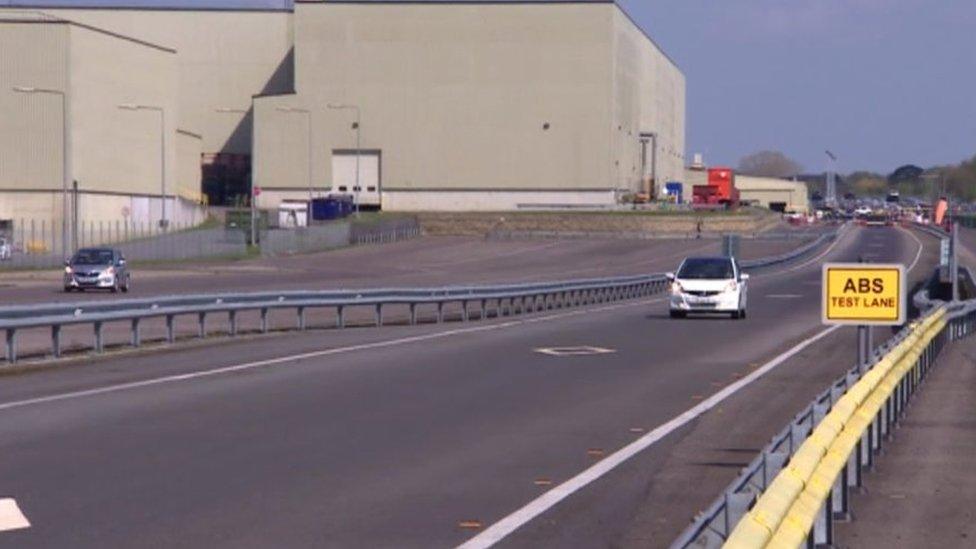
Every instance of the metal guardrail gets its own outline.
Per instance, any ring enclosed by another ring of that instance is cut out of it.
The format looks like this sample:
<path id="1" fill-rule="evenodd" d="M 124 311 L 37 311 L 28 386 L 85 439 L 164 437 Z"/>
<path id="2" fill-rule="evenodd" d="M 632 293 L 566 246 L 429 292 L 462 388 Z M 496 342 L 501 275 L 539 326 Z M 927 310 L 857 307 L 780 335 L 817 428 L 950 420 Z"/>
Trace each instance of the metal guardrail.
<path id="1" fill-rule="evenodd" d="M 238 313 L 259 310 L 261 333 L 270 331 L 268 314 L 271 310 L 296 309 L 297 329 L 306 330 L 306 310 L 318 308 L 333 308 L 336 312 L 336 327 L 345 328 L 345 311 L 352 307 L 369 307 L 373 309 L 375 326 L 383 325 L 383 308 L 395 305 L 408 306 L 411 325 L 418 322 L 418 309 L 422 306 L 436 307 L 436 322 L 444 322 L 444 305 L 456 303 L 461 305 L 461 321 L 470 320 L 469 304 L 480 304 L 478 319 L 489 317 L 489 305 L 494 304 L 495 317 L 642 297 L 662 292 L 669 286 L 666 275 L 657 274 L 538 283 L 483 286 L 460 286 L 421 289 L 395 288 L 361 290 L 305 291 L 192 295 L 63 304 L 41 304 L 0 307 L 0 330 L 5 333 L 6 361 L 12 364 L 18 360 L 17 333 L 27 329 L 50 328 L 53 357 L 62 357 L 61 331 L 64 326 L 87 324 L 93 325 L 93 349 L 98 354 L 105 349 L 104 324 L 128 322 L 130 326 L 130 345 L 137 348 L 142 344 L 140 326 L 146 319 L 163 318 L 166 323 L 166 341 L 172 344 L 176 340 L 175 319 L 182 316 L 197 316 L 199 337 L 206 337 L 206 319 L 208 315 L 226 314 L 230 323 L 229 335 L 238 335 Z M 781 255 L 741 263 L 744 268 L 754 269 L 777 265 L 801 257 L 836 237 L 836 233 L 829 233 L 806 245 Z"/>
<path id="2" fill-rule="evenodd" d="M 960 339 L 976 332 L 976 300 L 940 306 L 932 310 L 920 321 L 907 326 L 873 353 L 869 369 L 852 368 L 793 419 L 707 509 L 701 513 L 672 545 L 672 549 L 727 547 L 764 547 L 772 541 L 775 546 L 823 545 L 833 543 L 833 519 L 849 516 L 849 488 L 861 485 L 862 468 L 870 466 L 913 394 L 932 366 L 947 342 Z"/>

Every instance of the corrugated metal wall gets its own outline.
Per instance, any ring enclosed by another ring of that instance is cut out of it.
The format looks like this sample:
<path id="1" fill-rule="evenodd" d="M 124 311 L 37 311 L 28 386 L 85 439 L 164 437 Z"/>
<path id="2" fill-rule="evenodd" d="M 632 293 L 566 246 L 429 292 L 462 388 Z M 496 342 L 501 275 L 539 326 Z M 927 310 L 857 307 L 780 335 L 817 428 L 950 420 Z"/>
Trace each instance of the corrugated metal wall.
<path id="1" fill-rule="evenodd" d="M 66 59 L 69 37 L 67 25 L 0 21 L 0 189 L 60 189 L 62 185 L 62 101 L 58 95 L 17 93 L 11 88 L 19 86 L 64 90 L 66 85 Z M 0 206 L 0 218 L 9 218 L 17 205 L 2 202 Z M 18 212 L 20 217 L 26 214 L 49 217 L 53 214 L 53 203 L 51 211 L 35 212 Z"/>

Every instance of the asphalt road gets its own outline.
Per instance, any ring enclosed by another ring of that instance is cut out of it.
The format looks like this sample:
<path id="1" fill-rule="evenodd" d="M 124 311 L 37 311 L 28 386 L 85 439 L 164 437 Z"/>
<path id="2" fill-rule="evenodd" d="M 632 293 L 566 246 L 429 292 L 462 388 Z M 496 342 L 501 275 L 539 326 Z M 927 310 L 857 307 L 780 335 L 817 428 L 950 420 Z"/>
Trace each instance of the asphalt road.
<path id="1" fill-rule="evenodd" d="M 573 240 L 497 241 L 460 237 L 433 237 L 387 245 L 365 246 L 315 254 L 243 261 L 156 266 L 153 270 L 134 269 L 134 290 L 124 296 L 103 292 L 61 294 L 59 272 L 0 273 L 0 304 L 23 304 L 39 302 L 80 303 L 159 295 L 183 295 L 200 293 L 383 287 L 427 287 L 455 284 L 502 283 L 628 275 L 673 270 L 686 254 L 716 254 L 721 248 L 718 240 Z M 21 359 L 36 360 L 51 356 L 50 330 L 38 328 L 18 332 L 18 354 Z M 807 241 L 799 240 L 747 240 L 742 243 L 743 258 L 770 256 L 786 252 Z M 61 334 L 64 351 L 73 354 L 90 350 L 94 342 L 91 325 L 66 326 Z M 108 347 L 128 345 L 130 337 L 128 322 L 106 324 L 104 337 Z M 141 329 L 144 342 L 163 341 L 167 334 L 163 318 L 145 321 Z M 334 310 L 311 309 L 306 319 L 310 327 L 335 326 Z M 178 338 L 194 338 L 198 329 L 196 319 L 189 315 L 176 318 L 175 330 Z M 296 323 L 293 309 L 270 312 L 271 328 L 293 328 Z M 207 323 L 208 333 L 227 333 L 229 325 L 226 315 L 209 315 Z M 257 331 L 261 325 L 257 311 L 239 315 L 240 331 Z M 373 311 L 362 308 L 348 311 L 347 323 L 373 323 Z M 384 311 L 386 322 L 407 322 L 407 307 L 391 307 Z M 445 314 L 460 316 L 459 306 L 450 303 Z M 432 311 L 420 311 L 429 320 Z"/>
<path id="2" fill-rule="evenodd" d="M 752 278 L 748 320 L 698 318 L 672 322 L 659 298 L 468 325 L 400 327 L 265 337 L 113 359 L 3 379 L 0 385 L 0 497 L 14 497 L 33 527 L 0 533 L 1 547 L 448 547 L 465 541 L 481 531 L 461 524 L 488 526 L 698 403 L 821 329 L 819 317 L 819 260 L 899 261 L 917 266 L 911 274 L 920 279 L 929 272 L 937 246 L 902 229 L 853 229 L 822 257 Z M 828 382 L 849 366 L 847 331 L 839 329 L 696 420 L 691 421 L 519 529 L 502 544 L 520 547 L 585 547 L 638 544 L 665 547 L 699 508 L 704 507 L 736 472 L 724 462 L 711 466 L 709 452 L 732 449 L 742 462 Z M 607 349 L 606 355 L 559 357 L 538 352 L 541 348 L 582 345 Z M 687 444 L 707 450 L 689 460 Z"/>
<path id="3" fill-rule="evenodd" d="M 183 262 L 132 267 L 133 291 L 125 297 L 104 292 L 62 293 L 61 271 L 17 272 L 0 272 L 0 301 L 7 304 L 40 302 L 100 300 L 177 294 L 277 290 L 301 290 L 403 286 L 408 287 L 471 283 L 499 283 L 640 274 L 674 267 L 688 252 L 711 254 L 720 252 L 720 241 L 716 239 L 613 240 L 609 239 L 499 241 L 469 237 L 427 237 L 398 243 L 355 247 L 313 254 L 224 262 Z M 787 240 L 743 240 L 742 257 L 750 258 L 774 255 L 793 249 L 802 242 Z"/>

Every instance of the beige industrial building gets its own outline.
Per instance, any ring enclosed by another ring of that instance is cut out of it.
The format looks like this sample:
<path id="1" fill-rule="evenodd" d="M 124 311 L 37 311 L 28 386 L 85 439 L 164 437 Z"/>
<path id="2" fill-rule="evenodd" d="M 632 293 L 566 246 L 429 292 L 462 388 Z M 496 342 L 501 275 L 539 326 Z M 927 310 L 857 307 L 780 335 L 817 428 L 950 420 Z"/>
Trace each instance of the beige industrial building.
<path id="1" fill-rule="evenodd" d="M 168 220 L 192 221 L 199 210 L 192 198 L 199 194 L 200 137 L 179 127 L 177 91 L 179 76 L 175 50 L 154 43 L 46 15 L 27 12 L 12 13 L 0 11 L 0 214 L 0 220 L 28 219 L 59 223 L 65 211 L 81 220 L 125 220 L 144 223 L 161 219 L 163 189 L 167 197 Z M 125 110 L 131 104 L 154 109 Z"/>
<path id="2" fill-rule="evenodd" d="M 810 213 L 809 193 L 806 183 L 792 180 L 736 174 L 735 179 L 735 186 L 740 192 L 740 200 L 743 204 L 752 205 L 785 213 L 795 213 L 806 214 Z M 706 185 L 708 181 L 708 170 L 699 160 L 698 164 L 688 167 L 683 178 L 684 183 L 683 194 L 685 200 L 690 202 L 692 198 L 693 187 L 697 185 Z"/>
<path id="3" fill-rule="evenodd" d="M 745 203 L 751 204 L 781 212 L 806 214 L 810 213 L 809 195 L 807 185 L 802 182 L 776 178 L 741 175 L 736 175 L 735 182 L 736 186 L 740 191 L 740 200 Z"/>
<path id="4" fill-rule="evenodd" d="M 79 220 L 156 222 L 163 216 L 162 195 L 170 221 L 199 219 L 202 209 L 201 168 L 235 167 L 242 194 L 247 192 L 252 167 L 260 208 L 276 209 L 281 201 L 336 192 L 353 194 L 358 179 L 360 203 L 392 210 L 485 210 L 612 205 L 628 194 L 647 190 L 659 195 L 665 182 L 684 178 L 685 80 L 680 70 L 612 0 L 477 2 L 342 1 L 289 3 L 285 0 L 214 0 L 208 9 L 118 7 L 119 2 L 90 1 L 91 7 L 63 7 L 53 0 L 18 0 L 16 8 L 0 2 L 0 219 L 58 219 L 76 209 Z M 63 190 L 77 180 L 78 192 L 62 202 Z M 157 109 L 125 110 L 118 106 L 131 103 Z"/>
<path id="5" fill-rule="evenodd" d="M 392 210 L 509 210 L 519 208 L 612 205 L 627 193 L 652 190 L 658 194 L 666 181 L 682 180 L 685 130 L 685 80 L 680 70 L 614 2 L 596 0 L 584 2 L 298 2 L 295 7 L 295 93 L 266 95 L 255 99 L 254 182 L 261 187 L 260 207 L 275 208 L 280 201 L 336 192 L 355 193 L 358 151 L 360 202 Z"/>

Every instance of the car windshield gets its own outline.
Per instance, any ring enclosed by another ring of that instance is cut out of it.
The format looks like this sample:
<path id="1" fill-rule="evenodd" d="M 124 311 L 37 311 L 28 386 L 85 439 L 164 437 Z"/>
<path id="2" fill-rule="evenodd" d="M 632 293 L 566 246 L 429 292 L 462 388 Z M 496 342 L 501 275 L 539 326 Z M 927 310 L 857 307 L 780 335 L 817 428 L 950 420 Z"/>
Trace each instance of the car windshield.
<path id="1" fill-rule="evenodd" d="M 689 258 L 682 265 L 677 275 L 678 279 L 719 280 L 730 279 L 734 278 L 732 263 L 729 259 L 723 258 Z"/>
<path id="2" fill-rule="evenodd" d="M 72 264 L 95 265 L 107 265 L 113 263 L 113 254 L 112 250 L 84 249 L 78 251 L 72 259 Z"/>

